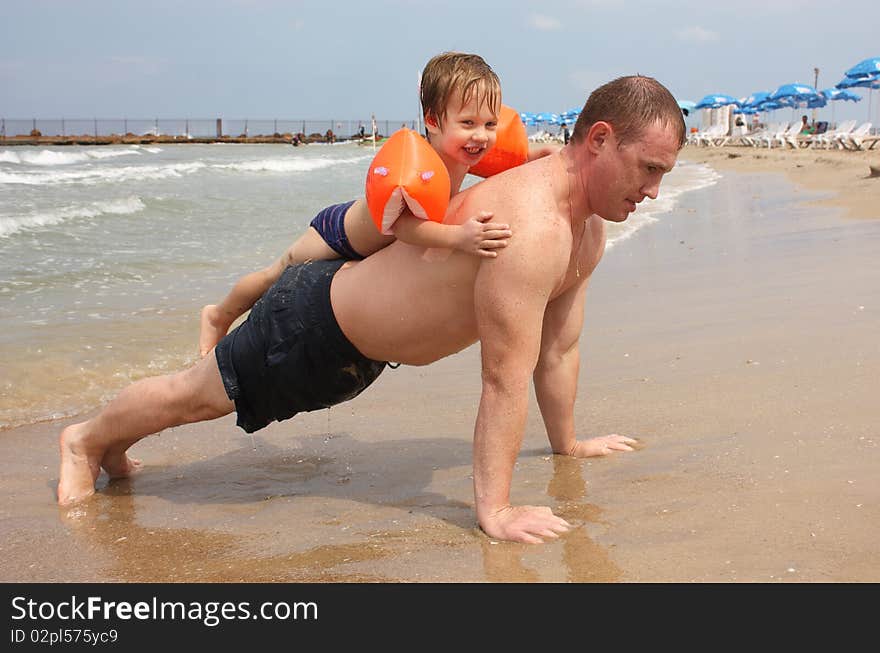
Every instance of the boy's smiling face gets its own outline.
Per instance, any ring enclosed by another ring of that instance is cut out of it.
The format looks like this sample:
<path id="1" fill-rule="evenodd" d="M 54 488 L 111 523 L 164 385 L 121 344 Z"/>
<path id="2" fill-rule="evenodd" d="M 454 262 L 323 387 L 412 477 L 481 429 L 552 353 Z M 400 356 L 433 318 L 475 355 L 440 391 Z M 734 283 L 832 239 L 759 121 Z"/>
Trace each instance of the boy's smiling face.
<path id="1" fill-rule="evenodd" d="M 478 163 L 485 153 L 495 145 L 498 119 L 497 109 L 488 105 L 480 93 L 473 93 L 467 103 L 462 103 L 461 93 L 454 93 L 450 98 L 442 125 L 437 124 L 437 120 L 425 120 L 430 137 L 430 143 L 441 157 L 448 168 L 454 165 L 460 165 L 468 168 Z"/>

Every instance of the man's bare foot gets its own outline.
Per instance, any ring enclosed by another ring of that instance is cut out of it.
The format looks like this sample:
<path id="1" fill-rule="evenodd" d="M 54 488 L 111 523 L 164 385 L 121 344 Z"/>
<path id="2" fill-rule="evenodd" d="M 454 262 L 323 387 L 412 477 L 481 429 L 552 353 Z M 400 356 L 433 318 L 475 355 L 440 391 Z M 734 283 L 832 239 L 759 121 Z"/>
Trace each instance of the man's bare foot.
<path id="1" fill-rule="evenodd" d="M 124 449 L 119 451 L 114 451 L 111 447 L 104 455 L 101 460 L 101 467 L 107 472 L 108 476 L 112 479 L 129 477 L 140 470 L 142 466 L 142 461 L 129 457 Z"/>
<path id="2" fill-rule="evenodd" d="M 69 426 L 62 431 L 59 440 L 60 455 L 61 459 L 57 492 L 57 497 L 59 505 L 68 505 L 85 499 L 95 493 L 95 483 L 100 472 L 101 455 L 89 453 L 84 445 L 85 423 L 80 423 Z"/>
<path id="3" fill-rule="evenodd" d="M 69 505 L 90 497 L 95 491 L 95 485 L 102 467 L 111 478 L 121 478 L 130 476 L 141 468 L 141 462 L 128 456 L 125 448 L 107 449 L 103 451 L 86 443 L 87 422 L 70 425 L 62 431 L 59 441 L 61 458 L 57 496 L 59 505 Z"/>
<path id="4" fill-rule="evenodd" d="M 219 342 L 226 334 L 228 328 L 228 324 L 224 324 L 221 315 L 218 305 L 207 305 L 202 308 L 200 316 L 200 324 L 199 345 L 200 355 L 203 359 Z"/>

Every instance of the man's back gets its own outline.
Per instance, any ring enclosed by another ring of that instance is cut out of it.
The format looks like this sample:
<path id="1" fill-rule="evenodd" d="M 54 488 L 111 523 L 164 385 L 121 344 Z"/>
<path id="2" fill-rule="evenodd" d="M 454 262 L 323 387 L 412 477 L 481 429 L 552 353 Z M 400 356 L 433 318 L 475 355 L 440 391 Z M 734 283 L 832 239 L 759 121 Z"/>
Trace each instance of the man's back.
<path id="1" fill-rule="evenodd" d="M 491 210 L 496 218 L 510 224 L 514 234 L 507 248 L 495 259 L 482 260 L 462 253 L 418 248 L 398 241 L 363 261 L 342 269 L 334 279 L 331 295 L 334 312 L 344 333 L 365 356 L 378 360 L 392 360 L 414 365 L 427 364 L 463 349 L 478 339 L 474 300 L 479 271 L 491 265 L 510 269 L 539 266 L 553 276 L 554 297 L 572 282 L 567 274 L 572 244 L 568 218 L 559 207 L 567 205 L 568 190 L 560 185 L 559 163 L 555 157 L 546 157 L 475 185 L 453 198 L 448 216 L 451 222 L 461 220 L 478 210 Z M 499 300 L 516 303 L 516 297 L 506 296 Z M 597 240 L 595 230 L 590 230 L 589 239 Z"/>

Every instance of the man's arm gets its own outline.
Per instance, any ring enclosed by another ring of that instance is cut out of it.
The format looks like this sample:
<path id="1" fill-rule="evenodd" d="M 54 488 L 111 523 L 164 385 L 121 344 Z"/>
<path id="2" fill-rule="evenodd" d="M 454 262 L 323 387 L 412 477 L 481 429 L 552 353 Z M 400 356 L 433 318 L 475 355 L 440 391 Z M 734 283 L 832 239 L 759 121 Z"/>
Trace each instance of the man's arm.
<path id="1" fill-rule="evenodd" d="M 535 392 L 547 433 L 553 452 L 559 454 L 570 454 L 575 447 L 574 410 L 579 369 L 579 338 L 583 323 L 585 298 L 588 281 L 585 277 L 582 282 L 574 286 L 551 302 L 545 312 L 542 331 L 541 350 L 534 374 Z"/>
<path id="2" fill-rule="evenodd" d="M 585 225 L 584 257 L 581 261 L 582 276 L 579 282 L 550 302 L 545 312 L 542 333 L 541 351 L 534 375 L 536 395 L 553 452 L 578 457 L 606 455 L 614 451 L 631 451 L 634 439 L 615 434 L 577 441 L 574 426 L 574 406 L 576 398 L 579 367 L 579 340 L 583 325 L 586 292 L 592 272 L 600 262 L 605 248 L 605 235 L 604 222 L 597 216 L 592 216 Z"/>
<path id="3" fill-rule="evenodd" d="M 574 409 L 579 369 L 579 339 L 583 324 L 585 300 L 588 277 L 584 276 L 582 281 L 549 303 L 544 316 L 540 356 L 534 372 L 535 391 L 553 453 L 581 457 L 605 455 L 614 451 L 631 451 L 634 439 L 615 434 L 580 441 L 576 439 L 574 424 Z"/>
<path id="4" fill-rule="evenodd" d="M 569 528 L 567 522 L 553 515 L 548 507 L 510 506 L 509 496 L 514 466 L 521 446 L 527 415 L 529 382 L 539 356 L 543 315 L 554 283 L 563 270 L 553 256 L 537 257 L 534 253 L 553 249 L 553 244 L 542 242 L 541 235 L 530 229 L 504 257 L 482 263 L 475 284 L 475 309 L 481 345 L 482 369 L 482 391 L 474 436 L 474 476 L 475 500 L 478 522 L 487 535 L 501 539 L 539 544 L 543 538 L 554 538 Z"/>

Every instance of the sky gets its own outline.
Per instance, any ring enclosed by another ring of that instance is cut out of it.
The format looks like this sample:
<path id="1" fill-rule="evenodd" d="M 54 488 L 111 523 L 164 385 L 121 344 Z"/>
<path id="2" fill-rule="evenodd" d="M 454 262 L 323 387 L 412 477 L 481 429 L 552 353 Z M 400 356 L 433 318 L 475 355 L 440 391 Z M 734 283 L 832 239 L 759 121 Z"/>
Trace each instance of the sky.
<path id="1" fill-rule="evenodd" d="M 0 0 L 0 116 L 9 119 L 103 118 L 360 119 L 374 113 L 380 119 L 415 119 L 418 113 L 417 74 L 431 56 L 448 49 L 481 54 L 501 78 L 504 102 L 519 111 L 558 112 L 582 106 L 591 89 L 617 76 L 636 73 L 653 76 L 666 85 L 678 99 L 695 101 L 712 92 L 741 97 L 792 82 L 814 84 L 814 68 L 819 68 L 819 89 L 832 86 L 843 78 L 845 70 L 866 58 L 880 56 L 880 0 L 649 0 L 469 0 L 149 0 Z M 854 89 L 865 101 L 834 103 L 836 119 L 868 120 L 868 90 Z M 873 92 L 871 118 L 880 124 L 880 91 Z M 830 107 L 819 111 L 819 119 L 831 117 Z"/>

